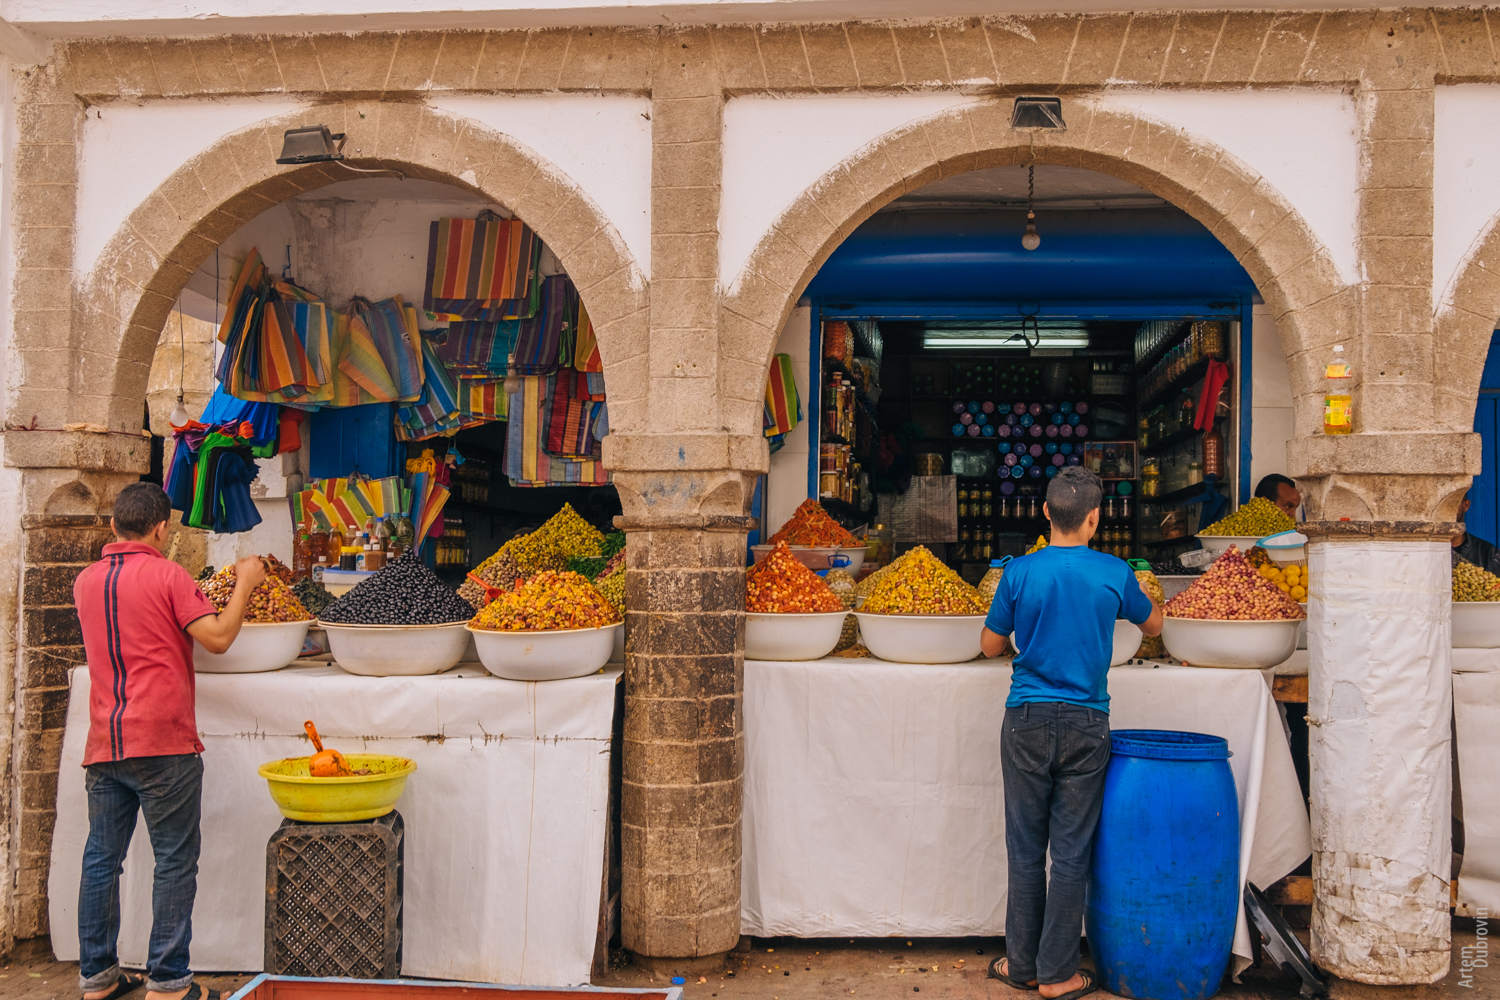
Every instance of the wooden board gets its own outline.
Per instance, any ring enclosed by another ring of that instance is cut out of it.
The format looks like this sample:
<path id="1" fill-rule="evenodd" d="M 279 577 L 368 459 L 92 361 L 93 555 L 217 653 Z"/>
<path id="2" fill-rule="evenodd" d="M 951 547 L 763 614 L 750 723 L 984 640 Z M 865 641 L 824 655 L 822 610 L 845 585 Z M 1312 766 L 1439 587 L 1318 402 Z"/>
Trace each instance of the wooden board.
<path id="1" fill-rule="evenodd" d="M 1277 701 L 1292 703 L 1307 703 L 1309 698 L 1308 679 L 1307 675 L 1280 675 L 1274 677 L 1273 686 L 1273 696 Z"/>

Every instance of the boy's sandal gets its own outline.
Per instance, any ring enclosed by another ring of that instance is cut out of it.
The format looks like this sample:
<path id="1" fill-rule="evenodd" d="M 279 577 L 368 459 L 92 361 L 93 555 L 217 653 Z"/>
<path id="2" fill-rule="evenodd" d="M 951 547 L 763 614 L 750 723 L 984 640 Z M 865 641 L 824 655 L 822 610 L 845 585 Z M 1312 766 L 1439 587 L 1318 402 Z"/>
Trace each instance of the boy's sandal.
<path id="1" fill-rule="evenodd" d="M 989 966 L 987 974 L 988 978 L 994 979 L 1002 982 L 1014 989 L 1024 991 L 1037 991 L 1039 986 L 1035 983 L 1029 983 L 1011 978 L 1006 972 L 1001 970 L 1001 963 L 1007 962 L 1006 956 L 999 956 L 992 960 Z"/>
<path id="2" fill-rule="evenodd" d="M 145 977 L 127 973 L 121 972 L 112 989 L 102 1000 L 116 1000 L 130 993 L 144 985 Z"/>
<path id="3" fill-rule="evenodd" d="M 211 989 L 205 990 L 198 982 L 194 981 L 185 995 L 181 1000 L 220 1000 L 220 995 L 219 991 Z"/>
<path id="4" fill-rule="evenodd" d="M 1052 1000 L 1077 1000 L 1097 990 L 1099 986 L 1092 973 L 1085 969 L 1078 969 L 1077 973 L 1083 981 L 1084 985 L 1079 988 L 1060 995 Z"/>

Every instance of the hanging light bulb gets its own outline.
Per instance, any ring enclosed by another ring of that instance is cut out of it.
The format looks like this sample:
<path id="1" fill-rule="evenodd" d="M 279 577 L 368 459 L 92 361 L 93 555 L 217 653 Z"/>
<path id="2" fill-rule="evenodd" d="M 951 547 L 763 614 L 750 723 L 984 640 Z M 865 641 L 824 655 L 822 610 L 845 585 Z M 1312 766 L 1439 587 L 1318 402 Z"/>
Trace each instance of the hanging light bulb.
<path id="1" fill-rule="evenodd" d="M 185 388 L 185 331 L 181 300 L 178 300 L 180 366 L 179 373 L 179 391 L 176 397 L 176 403 L 168 418 L 170 425 L 175 429 L 181 428 L 187 425 L 191 419 L 184 402 Z"/>
<path id="2" fill-rule="evenodd" d="M 515 368 L 515 356 L 513 352 L 508 357 L 507 374 L 503 383 L 504 389 L 508 395 L 513 395 L 521 391 L 522 384 L 521 379 Z"/>
<path id="3" fill-rule="evenodd" d="M 1021 242 L 1024 249 L 1034 252 L 1040 245 L 1041 239 L 1036 229 L 1034 212 L 1028 211 L 1028 221 Z"/>
<path id="4" fill-rule="evenodd" d="M 1028 165 L 1028 210 L 1026 227 L 1021 241 L 1023 248 L 1029 251 L 1035 251 L 1040 245 L 1041 239 L 1036 229 L 1033 206 L 1034 196 L 1034 165 Z"/>

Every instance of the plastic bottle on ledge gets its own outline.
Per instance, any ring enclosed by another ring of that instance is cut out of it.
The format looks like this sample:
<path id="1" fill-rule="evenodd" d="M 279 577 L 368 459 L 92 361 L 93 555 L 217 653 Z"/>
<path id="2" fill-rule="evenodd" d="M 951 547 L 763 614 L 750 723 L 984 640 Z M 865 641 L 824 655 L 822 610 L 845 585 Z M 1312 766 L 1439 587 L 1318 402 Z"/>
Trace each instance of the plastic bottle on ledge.
<path id="1" fill-rule="evenodd" d="M 1352 368 L 1345 357 L 1343 345 L 1334 345 L 1332 358 L 1325 368 L 1324 433 L 1331 435 L 1352 433 L 1352 397 L 1351 392 Z"/>

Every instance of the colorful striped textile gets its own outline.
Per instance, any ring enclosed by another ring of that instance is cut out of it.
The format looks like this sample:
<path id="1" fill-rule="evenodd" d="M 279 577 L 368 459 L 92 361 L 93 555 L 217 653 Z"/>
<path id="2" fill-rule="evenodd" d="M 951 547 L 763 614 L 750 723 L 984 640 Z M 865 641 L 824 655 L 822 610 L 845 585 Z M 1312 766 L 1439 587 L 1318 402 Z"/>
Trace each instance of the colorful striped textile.
<path id="1" fill-rule="evenodd" d="M 796 427 L 803 419 L 799 395 L 794 378 L 792 358 L 787 354 L 775 354 L 772 360 L 765 393 L 763 428 L 764 435 L 769 438 L 784 434 Z"/>
<path id="2" fill-rule="evenodd" d="M 564 369 L 551 378 L 553 394 L 544 401 L 543 449 L 552 457 L 597 460 L 600 456 L 600 444 L 593 436 L 592 432 L 598 408 L 603 406 L 604 394 L 592 394 L 589 374 Z"/>
<path id="3" fill-rule="evenodd" d="M 534 316 L 520 322 L 514 350 L 517 370 L 521 375 L 549 375 L 561 366 L 561 347 L 568 325 L 576 319 L 577 294 L 566 275 L 556 275 L 543 279 L 541 307 Z M 571 367 L 571 355 L 566 362 Z"/>
<path id="4" fill-rule="evenodd" d="M 577 336 L 573 354 L 572 365 L 577 370 L 587 372 L 603 372 L 603 367 L 596 334 L 592 323 L 580 296 L 578 303 L 578 314 L 576 322 Z"/>
<path id="5" fill-rule="evenodd" d="M 429 334 L 423 333 L 422 338 L 424 370 L 425 374 L 422 394 L 416 402 L 396 408 L 395 429 L 398 440 L 415 441 L 452 433 L 468 425 L 460 411 L 458 400 L 461 392 L 451 375 L 438 357 L 437 348 Z"/>
<path id="6" fill-rule="evenodd" d="M 349 307 L 338 312 L 335 319 L 334 340 L 337 347 L 337 357 L 332 406 L 351 406 L 374 402 L 391 402 L 397 398 L 397 392 L 374 338 L 359 309 L 351 302 Z"/>
<path id="7" fill-rule="evenodd" d="M 290 282 L 273 279 L 256 250 L 252 249 L 241 267 L 218 336 L 225 346 L 215 376 L 237 398 L 265 402 L 301 401 L 317 394 L 326 381 L 328 348 L 327 309 L 316 295 Z"/>
<path id="8" fill-rule="evenodd" d="M 423 380 L 420 341 L 415 310 L 405 304 L 398 294 L 392 298 L 373 303 L 359 296 L 350 300 L 349 310 L 361 319 L 377 352 L 394 396 L 380 401 L 414 402 L 421 394 Z M 358 367 L 362 372 L 366 371 L 370 360 L 361 355 Z"/>
<path id="9" fill-rule="evenodd" d="M 508 396 L 501 382 L 477 382 L 461 379 L 458 384 L 458 403 L 460 416 L 465 422 L 464 426 L 496 420 L 506 420 L 508 415 Z"/>
<path id="10" fill-rule="evenodd" d="M 598 461 L 550 457 L 541 445 L 543 401 L 550 398 L 555 390 L 551 377 L 524 377 L 520 391 L 513 395 L 509 402 L 510 414 L 503 468 L 512 485 L 522 487 L 541 487 L 553 485 L 605 485 L 611 477 Z"/>
<path id="11" fill-rule="evenodd" d="M 530 316 L 536 311 L 536 287 L 542 243 L 528 227 L 518 220 L 479 220 L 450 218 L 436 220 L 430 226 L 427 280 L 423 307 L 438 320 L 497 320 Z"/>
<path id="12" fill-rule="evenodd" d="M 449 324 L 446 340 L 439 346 L 439 356 L 456 378 L 493 381 L 503 379 L 508 372 L 508 361 L 515 344 L 521 320 L 454 322 Z"/>

